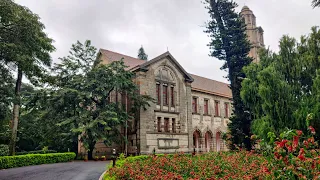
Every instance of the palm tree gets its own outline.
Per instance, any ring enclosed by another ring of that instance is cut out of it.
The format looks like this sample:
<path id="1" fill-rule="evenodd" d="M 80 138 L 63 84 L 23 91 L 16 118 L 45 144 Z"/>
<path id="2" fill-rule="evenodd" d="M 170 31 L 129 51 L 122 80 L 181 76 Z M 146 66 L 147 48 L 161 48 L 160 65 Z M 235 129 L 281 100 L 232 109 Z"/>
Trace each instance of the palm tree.
<path id="1" fill-rule="evenodd" d="M 313 0 L 312 3 L 313 8 L 318 7 L 320 7 L 320 0 Z"/>

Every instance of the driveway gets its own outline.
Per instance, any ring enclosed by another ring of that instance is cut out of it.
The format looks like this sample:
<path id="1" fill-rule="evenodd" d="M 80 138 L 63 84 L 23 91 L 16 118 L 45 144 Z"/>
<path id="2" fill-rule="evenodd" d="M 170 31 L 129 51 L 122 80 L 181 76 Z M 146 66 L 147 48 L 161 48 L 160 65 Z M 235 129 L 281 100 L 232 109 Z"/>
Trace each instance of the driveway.
<path id="1" fill-rule="evenodd" d="M 73 162 L 63 163 L 49 164 L 30 166 L 0 170 L 0 180 L 98 180 L 101 174 L 106 170 L 106 165 L 110 163 L 107 161 L 90 161 L 86 162 L 82 161 L 75 161 Z"/>

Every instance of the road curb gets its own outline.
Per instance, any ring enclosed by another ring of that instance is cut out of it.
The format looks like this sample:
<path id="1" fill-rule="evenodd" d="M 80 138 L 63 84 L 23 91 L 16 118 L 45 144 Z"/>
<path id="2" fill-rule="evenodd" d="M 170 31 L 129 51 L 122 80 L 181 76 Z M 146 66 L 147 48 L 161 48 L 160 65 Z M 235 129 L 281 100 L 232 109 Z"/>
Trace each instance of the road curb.
<path id="1" fill-rule="evenodd" d="M 99 178 L 99 180 L 103 180 L 104 175 L 105 175 L 108 170 L 107 170 L 103 172 Z"/>

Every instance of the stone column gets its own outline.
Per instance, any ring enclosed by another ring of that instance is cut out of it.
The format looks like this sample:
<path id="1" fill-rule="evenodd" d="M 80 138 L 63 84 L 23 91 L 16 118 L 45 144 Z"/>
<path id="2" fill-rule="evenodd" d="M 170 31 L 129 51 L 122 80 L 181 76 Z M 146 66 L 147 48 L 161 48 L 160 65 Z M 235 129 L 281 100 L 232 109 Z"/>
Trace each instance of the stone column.
<path id="1" fill-rule="evenodd" d="M 161 81 L 160 86 L 160 109 L 162 112 L 163 108 L 163 84 Z"/>
<path id="2" fill-rule="evenodd" d="M 172 128 L 172 118 L 169 118 L 169 125 L 168 126 L 170 134 L 172 131 L 173 133 Z"/>
<path id="3" fill-rule="evenodd" d="M 206 138 L 202 137 L 198 139 L 200 139 L 200 151 L 205 152 L 206 151 L 205 148 L 205 139 Z"/>

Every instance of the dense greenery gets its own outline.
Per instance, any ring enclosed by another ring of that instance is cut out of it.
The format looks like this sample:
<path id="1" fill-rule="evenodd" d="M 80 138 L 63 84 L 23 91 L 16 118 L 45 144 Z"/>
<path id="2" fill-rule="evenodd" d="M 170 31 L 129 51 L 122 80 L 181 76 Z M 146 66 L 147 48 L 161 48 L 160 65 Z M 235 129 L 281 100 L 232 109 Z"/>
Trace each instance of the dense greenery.
<path id="1" fill-rule="evenodd" d="M 95 143 L 99 140 L 103 140 L 107 145 L 116 142 L 126 142 L 125 137 L 121 136 L 118 127 L 124 126 L 126 121 L 132 119 L 140 109 L 147 106 L 151 97 L 135 93 L 139 90 L 132 80 L 133 73 L 125 71 L 126 67 L 122 61 L 114 62 L 108 65 L 102 65 L 96 58 L 96 48 L 92 46 L 89 40 L 83 44 L 79 42 L 73 45 L 68 56 L 59 59 L 61 63 L 51 66 L 51 59 L 49 53 L 53 51 L 52 40 L 43 32 L 44 26 L 40 21 L 38 16 L 25 7 L 19 5 L 10 0 L 1 0 L 0 25 L 0 93 L 4 95 L 0 97 L 0 144 L 11 144 L 10 153 L 15 155 L 15 151 L 28 151 L 39 150 L 46 146 L 60 152 L 72 151 L 77 152 L 78 136 L 88 150 L 90 159 Z M 129 100 L 125 108 L 120 101 L 108 101 L 114 96 L 118 96 Z M 27 78 L 31 84 L 22 83 L 23 76 Z M 144 58 L 148 57 L 144 52 Z M 12 73 L 17 73 L 16 77 Z"/>
<path id="2" fill-rule="evenodd" d="M 32 84 L 39 84 L 45 76 L 47 71 L 46 71 L 45 67 L 49 67 L 51 63 L 50 53 L 55 49 L 52 44 L 53 40 L 47 37 L 47 35 L 44 31 L 44 25 L 38 20 L 41 19 L 37 15 L 33 13 L 27 8 L 19 5 L 10 0 L 0 0 L 0 6 L 1 10 L 0 15 L 1 20 L 0 23 L 0 64 L 5 67 L 10 67 L 10 69 L 14 69 L 17 73 L 13 98 L 12 102 L 13 106 L 12 135 L 10 141 L 10 154 L 15 155 L 16 140 L 17 136 L 19 113 L 20 115 L 21 98 L 20 91 L 21 93 L 22 78 L 25 77 L 29 79 Z"/>
<path id="3" fill-rule="evenodd" d="M 138 58 L 142 60 L 148 60 L 148 56 L 145 52 L 144 48 L 141 46 L 138 51 Z"/>
<path id="4" fill-rule="evenodd" d="M 9 154 L 9 146 L 4 144 L 0 144 L 0 156 L 8 156 Z"/>
<path id="5" fill-rule="evenodd" d="M 228 69 L 228 78 L 230 82 L 230 87 L 232 91 L 233 109 L 234 107 L 233 116 L 230 118 L 231 122 L 228 126 L 231 133 L 231 148 L 234 148 L 234 144 L 242 147 L 244 143 L 244 147 L 251 150 L 250 135 L 251 116 L 248 110 L 244 104 L 240 96 L 241 82 L 245 75 L 241 69 L 251 63 L 252 59 L 247 56 L 250 50 L 250 44 L 245 33 L 246 27 L 244 22 L 240 15 L 234 11 L 237 5 L 234 1 L 226 0 L 207 0 L 209 12 L 211 19 L 207 25 L 206 33 L 209 33 L 211 40 L 209 44 L 211 51 L 210 55 L 224 61 L 225 62 L 221 69 Z"/>
<path id="6" fill-rule="evenodd" d="M 0 169 L 5 169 L 9 168 L 26 166 L 33 165 L 46 164 L 64 162 L 68 162 L 74 160 L 76 154 L 72 152 L 68 152 L 70 153 L 63 153 L 43 154 L 30 154 L 26 155 L 10 156 L 6 156 L 0 157 Z"/>
<path id="7" fill-rule="evenodd" d="M 320 39 L 320 29 L 314 26 L 311 33 L 307 36 L 302 36 L 299 42 L 295 39 L 285 35 L 280 41 L 280 49 L 278 53 L 274 53 L 269 50 L 263 50 L 260 54 L 260 64 L 252 64 L 244 69 L 247 78 L 243 81 L 242 86 L 241 95 L 245 103 L 250 109 L 253 115 L 254 119 L 251 130 L 262 138 L 267 138 L 267 132 L 273 132 L 278 135 L 287 128 L 294 129 L 300 129 L 306 132 L 305 117 L 311 112 L 313 117 L 312 125 L 317 129 L 320 129 Z M 315 137 L 319 139 L 319 134 Z"/>

